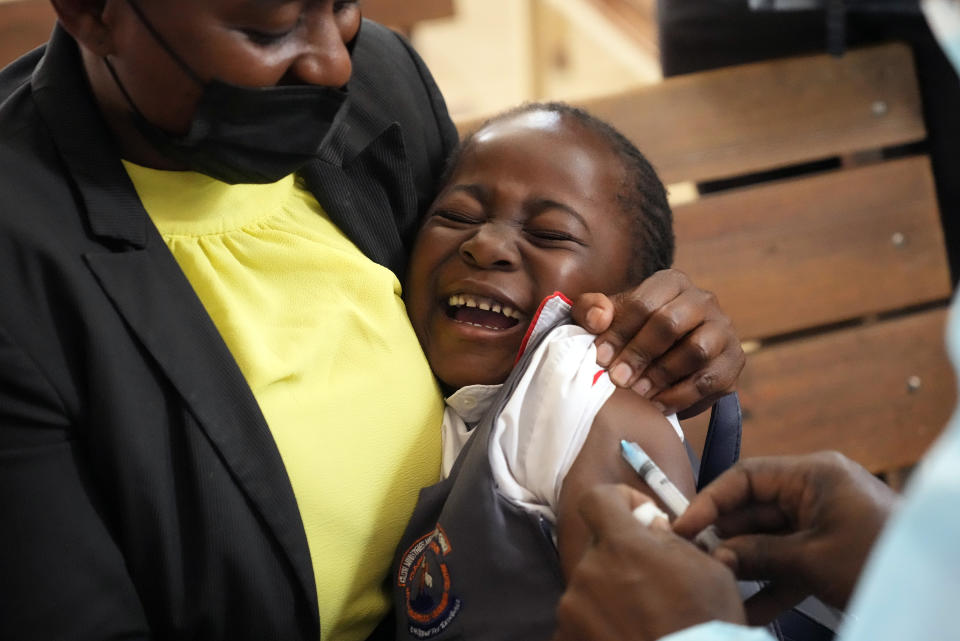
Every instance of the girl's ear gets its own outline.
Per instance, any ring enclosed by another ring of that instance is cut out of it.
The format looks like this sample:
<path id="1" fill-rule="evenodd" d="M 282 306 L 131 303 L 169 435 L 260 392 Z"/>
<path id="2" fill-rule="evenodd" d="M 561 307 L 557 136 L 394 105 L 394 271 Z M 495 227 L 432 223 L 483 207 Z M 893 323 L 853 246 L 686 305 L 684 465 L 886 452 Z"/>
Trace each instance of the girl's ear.
<path id="1" fill-rule="evenodd" d="M 82 46 L 98 56 L 103 57 L 113 52 L 113 46 L 110 27 L 104 22 L 105 5 L 111 0 L 50 0 L 64 29 Z"/>

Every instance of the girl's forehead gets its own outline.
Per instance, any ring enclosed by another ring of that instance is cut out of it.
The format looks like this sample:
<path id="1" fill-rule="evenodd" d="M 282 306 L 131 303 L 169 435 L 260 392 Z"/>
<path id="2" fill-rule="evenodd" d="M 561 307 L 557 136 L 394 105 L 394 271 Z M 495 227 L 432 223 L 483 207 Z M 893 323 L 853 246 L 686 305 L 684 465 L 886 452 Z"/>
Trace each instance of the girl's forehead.
<path id="1" fill-rule="evenodd" d="M 578 178 L 592 181 L 602 175 L 619 180 L 624 170 L 620 156 L 602 136 L 575 118 L 565 114 L 546 110 L 536 110 L 506 116 L 488 124 L 471 136 L 455 163 L 450 175 L 454 178 L 466 172 L 472 174 L 478 172 L 500 174 L 512 171 L 526 176 L 530 172 L 553 170 L 555 174 L 568 177 L 573 181 L 570 187 L 585 187 Z"/>
<path id="2" fill-rule="evenodd" d="M 537 116 L 549 115 L 555 122 L 546 128 L 522 126 L 517 120 L 503 121 L 504 128 L 490 126 L 490 135 L 476 138 L 465 148 L 452 168 L 443 188 L 445 194 L 466 193 L 486 202 L 534 202 L 547 201 L 564 203 L 575 209 L 596 208 L 622 210 L 617 195 L 621 192 L 625 169 L 619 157 L 597 133 L 584 127 L 574 118 L 562 118 L 565 124 L 560 124 L 556 114 L 540 111 Z M 539 122 L 536 118 L 527 120 L 527 114 L 520 114 L 524 123 Z"/>
<path id="3" fill-rule="evenodd" d="M 473 137 L 474 141 L 480 143 L 491 141 L 500 137 L 528 133 L 556 133 L 564 128 L 564 120 L 561 113 L 544 110 L 534 110 L 511 115 L 491 122 L 476 133 Z"/>

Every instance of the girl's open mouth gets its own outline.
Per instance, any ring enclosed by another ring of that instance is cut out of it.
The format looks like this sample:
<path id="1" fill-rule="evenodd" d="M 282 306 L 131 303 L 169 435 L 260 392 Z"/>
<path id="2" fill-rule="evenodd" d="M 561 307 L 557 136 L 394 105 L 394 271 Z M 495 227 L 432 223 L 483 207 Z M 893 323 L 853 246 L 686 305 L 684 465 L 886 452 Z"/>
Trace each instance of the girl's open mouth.
<path id="1" fill-rule="evenodd" d="M 523 319 L 523 314 L 510 306 L 491 298 L 469 294 L 454 294 L 449 296 L 445 304 L 447 316 L 454 321 L 488 329 L 502 331 L 516 326 Z"/>

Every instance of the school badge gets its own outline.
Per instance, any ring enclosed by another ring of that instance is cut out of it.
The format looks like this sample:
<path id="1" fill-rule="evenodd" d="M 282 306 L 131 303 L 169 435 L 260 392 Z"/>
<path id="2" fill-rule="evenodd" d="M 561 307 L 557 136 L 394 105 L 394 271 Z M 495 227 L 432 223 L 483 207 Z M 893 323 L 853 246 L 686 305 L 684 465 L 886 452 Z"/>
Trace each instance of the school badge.
<path id="1" fill-rule="evenodd" d="M 439 523 L 434 530 L 415 541 L 403 555 L 397 577 L 397 584 L 405 598 L 408 631 L 412 636 L 422 639 L 427 639 L 442 633 L 461 611 L 461 600 L 451 593 L 451 581 L 450 570 L 444 559 L 451 549 L 450 542 Z"/>

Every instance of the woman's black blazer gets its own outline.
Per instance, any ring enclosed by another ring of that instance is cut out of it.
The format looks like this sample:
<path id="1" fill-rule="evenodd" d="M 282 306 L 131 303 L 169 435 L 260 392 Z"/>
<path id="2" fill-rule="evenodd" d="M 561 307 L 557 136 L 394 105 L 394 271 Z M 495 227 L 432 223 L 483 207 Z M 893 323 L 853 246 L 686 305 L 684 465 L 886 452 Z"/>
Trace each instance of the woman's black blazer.
<path id="1" fill-rule="evenodd" d="M 318 640 L 319 627 L 314 579 L 308 548 L 292 489 L 270 432 L 243 377 L 194 292 L 140 204 L 91 97 L 73 40 L 58 27 L 48 43 L 0 72 L 0 639 L 89 639 Z M 328 214 L 369 257 L 401 274 L 411 238 L 457 137 L 441 97 L 423 63 L 399 36 L 366 21 L 353 54 L 350 116 L 337 141 L 301 173 Z"/>

